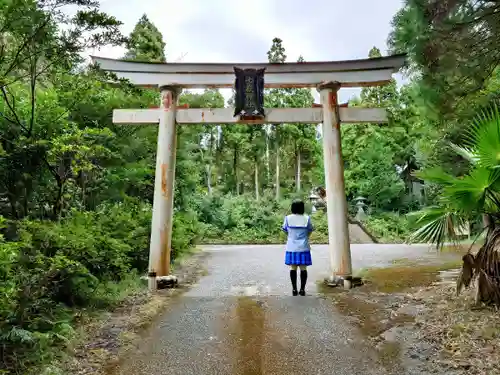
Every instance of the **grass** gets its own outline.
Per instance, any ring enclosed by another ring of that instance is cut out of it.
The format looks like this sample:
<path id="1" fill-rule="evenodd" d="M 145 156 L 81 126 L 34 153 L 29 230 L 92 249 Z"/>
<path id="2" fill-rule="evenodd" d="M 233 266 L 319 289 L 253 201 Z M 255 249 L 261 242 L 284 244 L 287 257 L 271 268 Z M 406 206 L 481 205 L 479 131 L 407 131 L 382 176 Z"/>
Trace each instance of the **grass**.
<path id="1" fill-rule="evenodd" d="M 188 249 L 183 252 L 176 258 L 171 266 L 171 271 L 174 271 L 180 268 L 189 258 L 195 254 L 199 253 L 202 249 L 198 247 L 193 247 L 189 249 Z"/>
<path id="2" fill-rule="evenodd" d="M 124 279 L 119 282 L 111 282 L 101 283 L 95 291 L 96 300 L 102 301 L 102 305 L 97 305 L 93 308 L 106 308 L 113 307 L 121 303 L 131 296 L 141 292 L 144 288 L 144 284 L 140 279 L 139 275 L 135 272 L 133 272 L 125 279 Z"/>

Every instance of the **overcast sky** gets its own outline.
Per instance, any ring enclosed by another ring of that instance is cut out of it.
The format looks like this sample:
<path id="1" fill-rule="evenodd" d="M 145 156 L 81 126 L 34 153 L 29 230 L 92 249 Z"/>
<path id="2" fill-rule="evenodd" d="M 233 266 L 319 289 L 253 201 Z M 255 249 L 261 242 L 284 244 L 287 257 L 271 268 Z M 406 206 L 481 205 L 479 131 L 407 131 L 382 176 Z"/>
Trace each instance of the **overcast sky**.
<path id="1" fill-rule="evenodd" d="M 178 61 L 189 62 L 266 62 L 268 51 L 274 37 L 282 38 L 288 61 L 296 61 L 300 54 L 308 61 L 335 60 L 366 58 L 370 49 L 374 46 L 379 47 L 384 55 L 387 49 L 386 40 L 389 33 L 392 18 L 402 5 L 402 0 L 179 0 L 101 0 L 101 9 L 124 23 L 122 30 L 124 34 L 129 34 L 142 14 L 146 14 L 162 33 L 166 46 L 167 61 L 172 62 Z M 120 48 L 104 48 L 93 53 L 100 56 L 118 58 L 123 56 L 124 50 Z M 340 98 L 343 102 L 359 91 L 355 89 L 345 89 L 340 91 Z"/>

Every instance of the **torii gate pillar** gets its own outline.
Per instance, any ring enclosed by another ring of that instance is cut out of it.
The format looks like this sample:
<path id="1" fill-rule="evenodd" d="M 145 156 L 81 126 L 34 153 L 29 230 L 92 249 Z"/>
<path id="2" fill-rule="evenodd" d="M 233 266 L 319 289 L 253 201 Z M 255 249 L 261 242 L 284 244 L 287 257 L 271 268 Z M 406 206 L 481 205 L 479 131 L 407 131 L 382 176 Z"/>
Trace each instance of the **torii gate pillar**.
<path id="1" fill-rule="evenodd" d="M 157 144 L 157 148 L 152 222 L 150 242 L 149 271 L 149 286 L 150 290 L 155 290 L 157 286 L 156 276 L 170 276 L 170 271 L 171 249 L 174 187 L 176 154 L 176 114 L 178 95 L 180 91 L 177 87 L 167 86 L 160 87 L 161 96 L 158 137 Z"/>
<path id="2" fill-rule="evenodd" d="M 326 82 L 317 87 L 320 94 L 320 98 L 323 110 L 323 122 L 322 133 L 327 207 L 328 232 L 329 236 L 329 249 L 331 272 L 330 281 L 335 282 L 341 278 L 346 289 L 351 289 L 352 266 L 348 226 L 347 215 L 347 207 L 344 178 L 344 169 L 341 145 L 341 132 L 338 99 L 338 91 L 342 85 L 338 82 Z"/>

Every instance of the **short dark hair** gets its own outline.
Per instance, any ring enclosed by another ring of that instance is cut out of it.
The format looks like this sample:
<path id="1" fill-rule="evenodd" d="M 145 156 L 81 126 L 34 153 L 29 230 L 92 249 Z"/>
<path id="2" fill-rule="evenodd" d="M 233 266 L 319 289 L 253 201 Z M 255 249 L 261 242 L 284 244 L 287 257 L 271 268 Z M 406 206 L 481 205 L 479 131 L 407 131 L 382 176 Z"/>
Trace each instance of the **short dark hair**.
<path id="1" fill-rule="evenodd" d="M 291 206 L 291 210 L 292 214 L 303 215 L 305 212 L 305 206 L 303 201 L 294 201 Z"/>

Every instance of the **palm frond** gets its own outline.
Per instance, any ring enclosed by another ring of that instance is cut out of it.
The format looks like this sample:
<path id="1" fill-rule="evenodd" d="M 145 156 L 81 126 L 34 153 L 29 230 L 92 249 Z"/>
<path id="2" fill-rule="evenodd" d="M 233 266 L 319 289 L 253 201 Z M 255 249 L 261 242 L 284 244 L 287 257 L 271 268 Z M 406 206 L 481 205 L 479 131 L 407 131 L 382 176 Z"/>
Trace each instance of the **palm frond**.
<path id="1" fill-rule="evenodd" d="M 449 200 L 456 203 L 456 205 L 466 212 L 472 213 L 474 212 L 483 211 L 487 197 L 487 193 L 493 180 L 491 178 L 492 172 L 488 169 L 479 167 L 472 170 L 469 175 L 467 175 L 461 178 L 455 178 L 453 183 L 445 187 L 443 194 L 447 196 Z"/>
<path id="2" fill-rule="evenodd" d="M 461 146 L 451 145 L 452 149 L 459 155 L 471 162 L 472 167 L 469 173 L 462 177 L 454 177 L 437 168 L 419 173 L 419 177 L 429 182 L 437 183 L 443 187 L 439 199 L 440 206 L 429 208 L 421 212 L 417 222 L 421 227 L 410 238 L 411 242 L 420 241 L 436 244 L 439 249 L 447 241 L 457 241 L 457 231 L 467 223 L 467 219 L 486 215 L 492 219 L 485 229 L 487 233 L 484 244 L 475 256 L 469 251 L 463 258 L 463 266 L 457 282 L 457 294 L 463 287 L 468 288 L 473 280 L 477 280 L 477 290 L 476 301 L 500 305 L 500 228 L 498 224 L 500 217 L 500 112 L 498 106 L 493 106 L 478 115 L 471 127 L 466 131 L 465 144 Z"/>
<path id="3" fill-rule="evenodd" d="M 495 168 L 490 170 L 491 174 L 490 173 L 490 178 L 488 192 L 488 196 L 489 200 L 485 203 L 490 204 L 491 202 L 491 207 L 487 207 L 488 209 L 484 211 L 491 213 L 500 213 L 500 168 Z"/>
<path id="4" fill-rule="evenodd" d="M 446 186 L 447 185 L 453 184 L 456 179 L 455 177 L 445 172 L 442 168 L 438 167 L 426 169 L 414 173 L 415 176 L 428 182 Z"/>
<path id="5" fill-rule="evenodd" d="M 418 242 L 431 243 L 436 245 L 438 249 L 441 249 L 445 242 L 456 242 L 458 238 L 457 230 L 467 224 L 467 218 L 461 213 L 452 210 L 448 207 L 430 207 L 420 211 L 420 216 L 417 222 L 421 227 L 410 236 L 410 242 Z"/>
<path id="6" fill-rule="evenodd" d="M 479 158 L 475 152 L 471 149 L 467 147 L 463 146 L 459 146 L 455 144 L 451 143 L 450 142 L 450 146 L 454 152 L 460 156 L 474 165 L 475 164 L 479 161 Z"/>
<path id="7" fill-rule="evenodd" d="M 472 152 L 478 157 L 478 164 L 487 168 L 494 168 L 500 166 L 500 113 L 497 105 L 493 105 L 488 109 L 484 110 L 478 115 L 476 117 L 472 125 L 465 134 L 465 146 L 472 150 Z"/>

